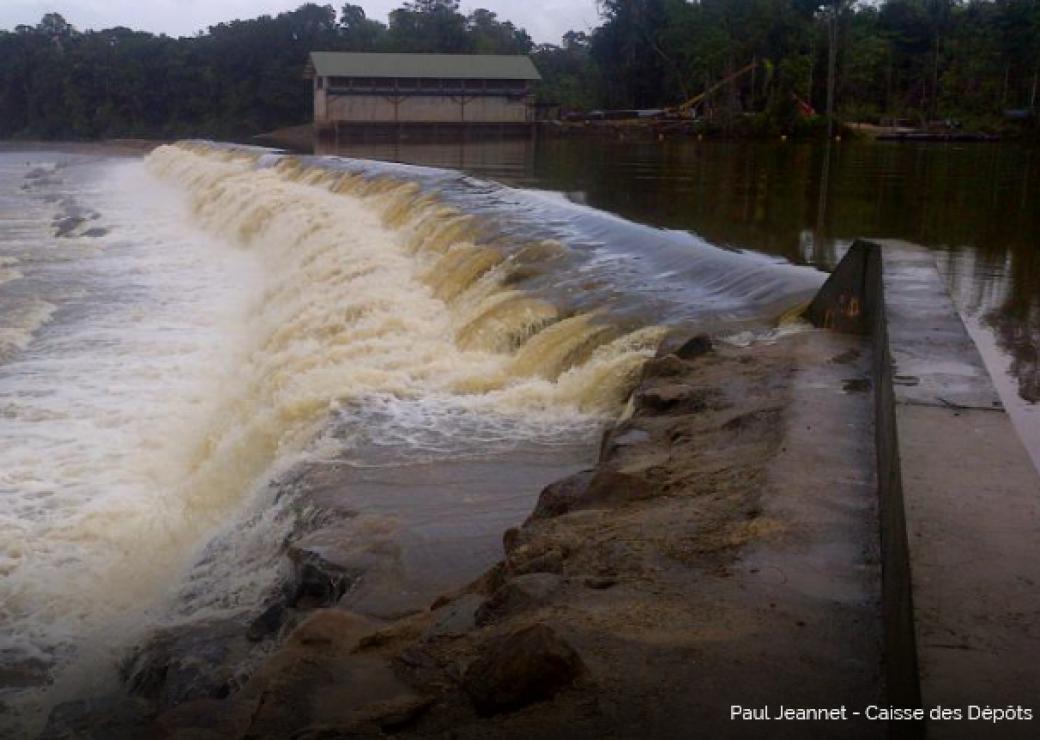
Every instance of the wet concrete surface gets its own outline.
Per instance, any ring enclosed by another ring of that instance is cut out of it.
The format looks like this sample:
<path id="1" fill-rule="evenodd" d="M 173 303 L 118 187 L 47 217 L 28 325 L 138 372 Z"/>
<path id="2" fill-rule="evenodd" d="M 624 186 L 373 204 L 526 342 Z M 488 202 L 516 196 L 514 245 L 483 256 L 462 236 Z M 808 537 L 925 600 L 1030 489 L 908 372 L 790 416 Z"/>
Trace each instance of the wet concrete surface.
<path id="1" fill-rule="evenodd" d="M 1037 564 L 1040 560 L 1040 480 L 1000 401 L 978 351 L 967 333 L 927 251 L 897 242 L 884 242 L 885 303 L 893 368 L 895 412 L 905 505 L 922 702 L 925 707 L 1026 707 L 1037 713 L 1040 690 L 1040 592 L 1037 588 Z M 983 721 L 929 722 L 928 737 L 1036 737 L 1036 720 L 989 723 Z"/>

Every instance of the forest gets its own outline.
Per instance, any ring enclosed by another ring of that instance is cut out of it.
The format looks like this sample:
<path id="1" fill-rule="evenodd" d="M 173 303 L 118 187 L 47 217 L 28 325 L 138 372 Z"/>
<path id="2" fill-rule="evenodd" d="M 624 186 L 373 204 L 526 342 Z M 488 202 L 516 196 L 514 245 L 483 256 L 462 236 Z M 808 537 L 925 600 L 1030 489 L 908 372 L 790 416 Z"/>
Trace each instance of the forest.
<path id="1" fill-rule="evenodd" d="M 824 0 L 599 0 L 600 26 L 566 32 L 558 44 L 535 44 L 525 30 L 483 8 L 462 14 L 457 0 L 411 0 L 390 13 L 387 24 L 368 17 L 362 6 L 305 4 L 284 14 L 221 23 L 191 37 L 173 38 L 120 27 L 81 31 L 57 13 L 46 14 L 38 24 L 0 31 L 0 138 L 237 137 L 310 121 L 311 86 L 302 76 L 307 54 L 313 50 L 531 54 L 543 78 L 536 91 L 539 103 L 570 109 L 657 107 L 677 104 L 754 61 L 756 71 L 727 86 L 712 102 L 722 115 L 757 115 L 773 130 L 786 130 L 797 121 L 799 100 L 824 110 L 832 76 L 835 117 L 843 121 L 952 119 L 972 127 L 997 127 L 1010 117 L 1035 121 L 1040 79 L 1040 0 Z"/>

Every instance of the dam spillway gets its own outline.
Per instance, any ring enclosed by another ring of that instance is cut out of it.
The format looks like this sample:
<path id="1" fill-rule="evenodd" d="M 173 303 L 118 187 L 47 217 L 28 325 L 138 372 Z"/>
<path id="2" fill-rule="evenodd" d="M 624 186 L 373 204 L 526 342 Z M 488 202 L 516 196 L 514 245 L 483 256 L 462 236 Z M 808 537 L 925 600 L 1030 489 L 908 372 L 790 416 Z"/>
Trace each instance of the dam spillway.
<path id="1" fill-rule="evenodd" d="M 455 172 L 336 158 L 297 157 L 256 149 L 190 142 L 157 149 L 145 161 L 47 161 L 28 179 L 22 162 L 5 162 L 13 183 L 4 203 L 12 212 L 28 199 L 25 223 L 3 233 L 5 328 L 0 381 L 4 420 L 2 650 L 21 675 L 54 682 L 55 699 L 73 696 L 98 667 L 116 663 L 121 649 L 172 614 L 212 615 L 254 609 L 277 578 L 277 542 L 292 522 L 276 513 L 268 483 L 300 462 L 332 454 L 355 470 L 394 469 L 419 461 L 488 460 L 521 447 L 527 457 L 583 454 L 604 421 L 619 412 L 643 362 L 670 330 L 681 327 L 767 331 L 780 314 L 806 300 L 821 281 L 818 272 L 712 246 L 690 235 L 648 228 L 543 193 L 506 188 Z M 221 536 L 234 557 L 216 566 L 205 547 Z"/>

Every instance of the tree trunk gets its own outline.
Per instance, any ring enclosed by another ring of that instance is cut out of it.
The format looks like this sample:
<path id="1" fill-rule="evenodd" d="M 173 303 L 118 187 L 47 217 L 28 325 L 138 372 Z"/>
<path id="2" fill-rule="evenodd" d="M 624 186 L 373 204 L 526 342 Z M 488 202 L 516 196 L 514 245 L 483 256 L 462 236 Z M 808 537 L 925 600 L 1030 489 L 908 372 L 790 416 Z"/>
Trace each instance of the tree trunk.
<path id="1" fill-rule="evenodd" d="M 932 91 L 929 108 L 929 120 L 935 120 L 937 113 L 938 87 L 938 78 L 940 47 L 940 38 L 937 34 L 935 38 L 934 49 L 932 85 Z"/>
<path id="2" fill-rule="evenodd" d="M 838 33 L 838 21 L 840 5 L 840 0 L 836 0 L 829 18 L 828 34 L 829 46 L 827 92 L 827 133 L 828 139 L 832 137 L 834 130 L 834 112 Z"/>
<path id="3" fill-rule="evenodd" d="M 1038 61 L 1034 71 L 1034 76 L 1030 98 L 1030 109 L 1035 111 L 1038 91 L 1038 83 L 1040 83 L 1040 61 Z"/>
<path id="4" fill-rule="evenodd" d="M 810 36 L 810 64 L 808 80 L 808 87 L 805 98 L 811 107 L 813 100 L 814 72 L 815 66 L 815 37 L 816 33 L 814 28 Z"/>

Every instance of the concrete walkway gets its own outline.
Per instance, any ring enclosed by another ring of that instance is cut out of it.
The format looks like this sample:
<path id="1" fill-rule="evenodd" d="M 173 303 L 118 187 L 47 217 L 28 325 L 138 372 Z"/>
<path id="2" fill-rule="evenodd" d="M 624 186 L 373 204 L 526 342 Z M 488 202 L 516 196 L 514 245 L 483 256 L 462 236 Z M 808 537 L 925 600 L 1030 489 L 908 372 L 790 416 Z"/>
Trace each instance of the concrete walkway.
<path id="1" fill-rule="evenodd" d="M 896 723 L 891 728 L 893 735 L 920 735 L 923 730 L 929 738 L 1036 737 L 1040 734 L 1040 591 L 1036 586 L 1040 564 L 1040 479 L 949 296 L 929 250 L 900 242 L 857 242 L 813 302 L 809 316 L 818 324 L 841 331 L 871 335 L 874 348 L 875 421 L 882 549 L 886 676 L 889 701 L 897 705 L 920 704 L 929 714 L 926 724 Z M 936 716 L 935 707 L 962 713 L 960 720 Z"/>
<path id="2" fill-rule="evenodd" d="M 897 243 L 883 245 L 883 279 L 909 551 L 921 694 L 924 707 L 991 707 L 1003 710 L 1019 705 L 1039 711 L 1040 688 L 1040 480 L 1002 405 L 980 355 L 964 328 L 929 251 Z M 1038 737 L 1040 717 L 1031 722 L 929 721 L 928 737 Z"/>

